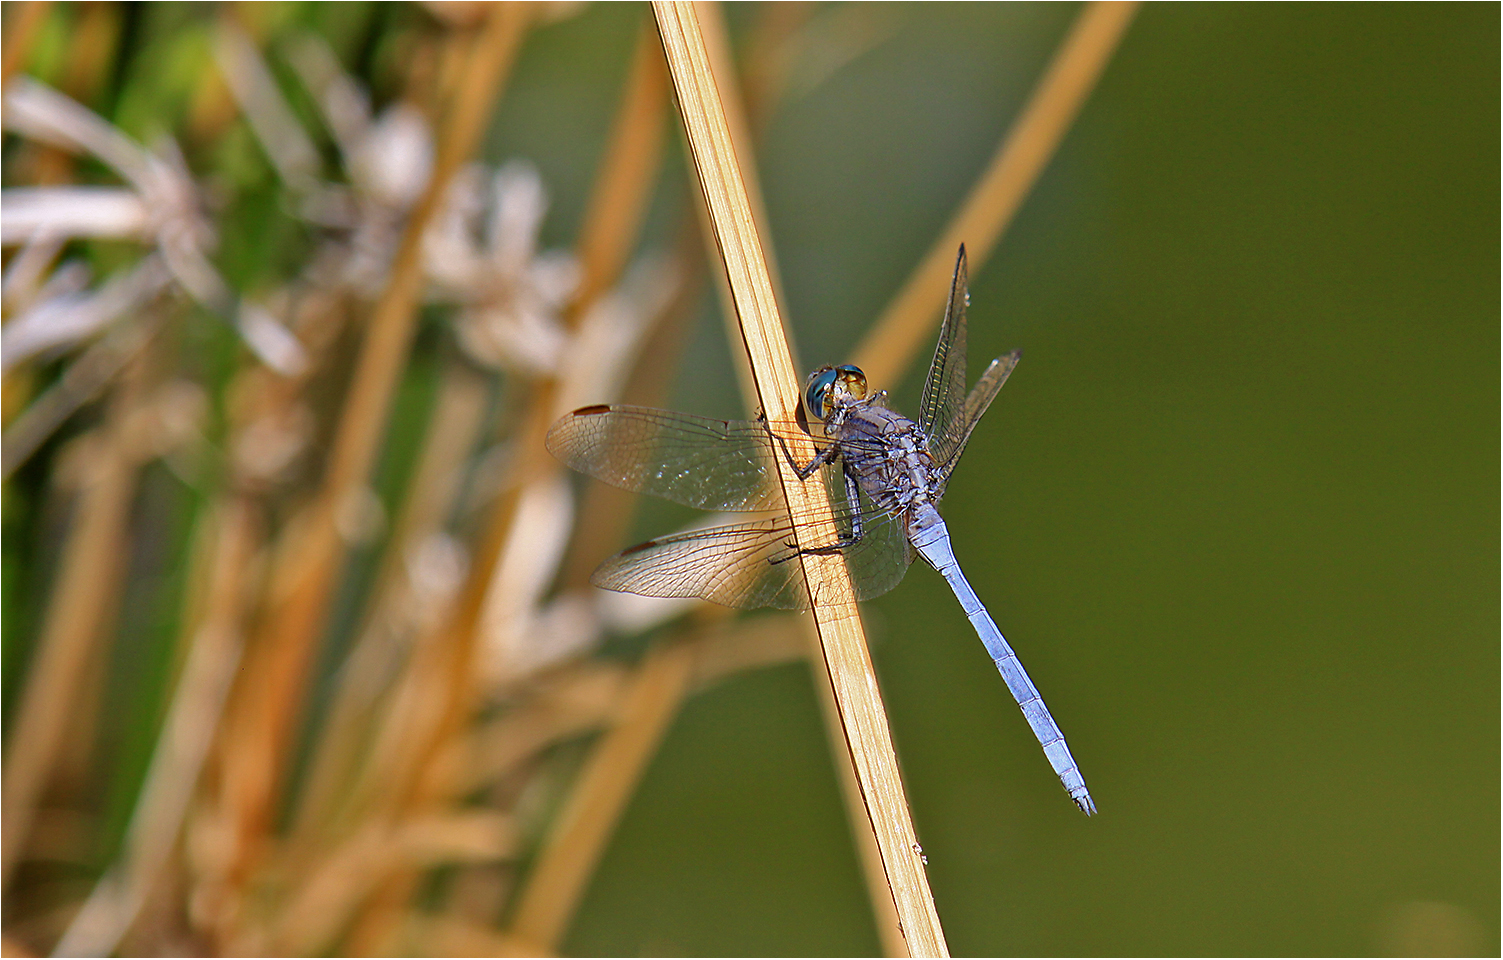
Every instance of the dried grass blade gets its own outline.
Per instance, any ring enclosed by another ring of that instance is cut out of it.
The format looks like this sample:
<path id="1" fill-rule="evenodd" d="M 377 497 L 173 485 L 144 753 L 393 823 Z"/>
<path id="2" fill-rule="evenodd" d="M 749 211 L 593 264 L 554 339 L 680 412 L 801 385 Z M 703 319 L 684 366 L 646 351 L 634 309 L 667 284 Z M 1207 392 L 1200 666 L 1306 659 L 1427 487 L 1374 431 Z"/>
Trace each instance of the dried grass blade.
<path id="1" fill-rule="evenodd" d="M 652 30 L 644 24 L 634 52 L 622 100 L 608 138 L 603 159 L 583 221 L 583 229 L 575 250 L 582 270 L 579 289 L 571 306 L 573 317 L 580 317 L 619 277 L 641 228 L 660 164 L 667 117 L 667 77 Z"/>
<path id="2" fill-rule="evenodd" d="M 270 645 L 257 679 L 264 685 L 247 732 L 259 749 L 225 757 L 244 768 L 236 778 L 252 791 L 243 798 L 241 830 L 255 834 L 265 829 L 301 700 L 311 656 L 346 551 L 338 517 L 362 490 L 376 456 L 413 335 L 423 278 L 421 266 L 422 239 L 456 170 L 471 156 L 490 118 L 491 108 L 518 49 L 528 14 L 525 4 L 495 3 L 473 44 L 443 127 L 432 177 L 406 224 L 387 287 L 377 303 L 358 357 L 354 379 L 336 432 L 323 486 L 290 563 L 300 574 L 269 615 L 264 634 Z"/>
<path id="3" fill-rule="evenodd" d="M 99 882 L 54 951 L 59 956 L 107 956 L 115 952 L 122 937 L 138 916 L 174 847 L 240 659 L 247 591 L 242 575 L 258 544 L 256 508 L 248 499 L 232 496 L 215 511 L 214 544 L 207 563 L 212 572 L 201 620 L 195 624 L 187 658 L 118 861 Z"/>
<path id="4" fill-rule="evenodd" d="M 431 638 L 419 644 L 424 654 L 413 665 L 403 699 L 382 734 L 393 746 L 399 787 L 394 802 L 411 811 L 424 810 L 452 796 L 459 779 L 450 762 L 473 706 L 478 650 L 487 610 L 508 598 L 498 597 L 491 587 L 503 579 L 501 565 L 516 532 L 518 510 L 529 491 L 553 482 L 559 468 L 546 453 L 541 439 L 557 413 L 557 383 L 541 383 L 522 414 L 513 444 L 519 452 L 504 495 L 497 498 L 452 613 Z M 665 87 L 661 75 L 656 77 L 640 46 L 597 180 L 578 250 L 584 283 L 564 319 L 575 330 L 596 299 L 615 282 L 637 237 L 661 157 L 661 117 Z M 407 898 L 414 878 L 398 875 L 371 902 L 351 939 L 357 948 L 387 943 L 391 934 L 389 918 Z M 421 704 L 413 693 L 424 690 Z"/>
<path id="5" fill-rule="evenodd" d="M 672 642 L 653 649 L 639 670 L 618 722 L 591 757 L 545 845 L 519 904 L 510 935 L 555 953 L 605 844 L 647 761 L 655 752 L 663 731 L 673 717 L 691 678 L 694 659 L 692 646 Z"/>
<path id="6" fill-rule="evenodd" d="M 798 385 L 746 190 L 693 3 L 659 1 L 654 8 L 703 192 L 733 294 L 762 409 L 772 419 L 792 418 L 798 405 Z M 803 562 L 828 675 L 835 694 L 865 804 L 876 833 L 886 875 L 912 956 L 948 955 L 918 849 L 885 716 L 846 568 L 840 557 L 803 556 Z M 829 518 L 829 505 L 822 492 L 808 492 L 786 464 L 780 464 L 784 488 L 791 510 Z M 833 533 L 833 523 L 826 519 L 826 535 Z"/>
<path id="7" fill-rule="evenodd" d="M 855 363 L 863 369 L 871 382 L 891 384 L 899 379 L 914 353 L 933 338 L 941 291 L 947 289 L 958 247 L 965 242 L 973 275 L 979 271 L 1068 130 L 1136 12 L 1137 3 L 1104 1 L 1090 4 L 1081 13 L 1027 102 L 963 204 L 855 351 Z"/>
<path id="8" fill-rule="evenodd" d="M 161 311 L 151 311 L 131 322 L 120 324 L 71 363 L 55 385 L 33 401 L 5 432 L 0 444 L 0 479 L 7 479 L 35 453 L 69 417 L 92 398 L 137 355 L 161 325 L 164 317 Z"/>
<path id="9" fill-rule="evenodd" d="M 387 546 L 375 589 L 355 644 L 341 670 L 325 723 L 320 731 L 294 820 L 293 838 L 296 846 L 309 847 L 316 831 L 329 825 L 342 799 L 357 778 L 371 722 L 410 648 L 411 633 L 437 613 L 429 605 L 449 598 L 431 596 L 437 584 L 418 584 L 413 576 L 413 555 L 438 536 L 458 494 L 463 468 L 479 437 L 488 392 L 480 376 L 456 364 L 447 371 L 424 433 L 424 442 L 405 500 Z"/>
<path id="10" fill-rule="evenodd" d="M 8 84 L 12 76 L 17 72 L 29 53 L 51 5 L 47 0 L 32 0 L 19 5 L 21 9 L 16 12 L 12 21 L 5 26 L 7 34 L 0 59 L 0 88 Z"/>
<path id="11" fill-rule="evenodd" d="M 26 844 L 32 822 L 68 729 L 67 717 L 74 708 L 77 688 L 116 605 L 121 561 L 126 552 L 130 505 L 134 496 L 141 455 L 131 429 L 131 415 L 142 397 L 144 373 L 138 363 L 114 397 L 102 435 L 100 452 L 90 460 L 43 624 L 15 719 L 8 731 L 9 747 L 4 761 L 3 802 L 3 874 L 0 883 L 8 884 Z"/>

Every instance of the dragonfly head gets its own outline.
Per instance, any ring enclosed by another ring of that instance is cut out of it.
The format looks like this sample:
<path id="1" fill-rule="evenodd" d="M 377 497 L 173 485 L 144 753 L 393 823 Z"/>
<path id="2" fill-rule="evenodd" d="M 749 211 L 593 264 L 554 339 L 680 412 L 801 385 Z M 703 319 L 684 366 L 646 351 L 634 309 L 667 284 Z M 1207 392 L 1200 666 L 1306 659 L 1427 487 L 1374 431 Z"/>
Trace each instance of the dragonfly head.
<path id="1" fill-rule="evenodd" d="M 807 382 L 804 399 L 809 412 L 821 421 L 826 420 L 835 410 L 839 404 L 838 399 L 859 400 L 866 396 L 867 384 L 864 373 L 855 365 L 823 366 L 811 374 Z"/>

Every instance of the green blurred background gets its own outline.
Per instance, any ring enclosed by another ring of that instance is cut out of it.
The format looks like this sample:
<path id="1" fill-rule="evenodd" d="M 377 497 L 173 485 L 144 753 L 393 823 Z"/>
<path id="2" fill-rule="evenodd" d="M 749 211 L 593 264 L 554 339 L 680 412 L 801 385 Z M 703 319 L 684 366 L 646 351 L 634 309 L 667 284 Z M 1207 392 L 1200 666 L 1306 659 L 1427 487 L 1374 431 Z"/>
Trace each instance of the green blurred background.
<path id="1" fill-rule="evenodd" d="M 942 580 L 920 565 L 897 591 L 866 607 L 875 653 L 938 907 L 955 954 L 1371 954 L 1424 947 L 1499 952 L 1499 11 L 1493 5 L 1150 5 L 1142 10 L 1083 113 L 992 259 L 972 271 L 971 366 L 1018 345 L 1026 356 L 973 441 L 944 503 L 960 559 L 1065 728 L 1102 812 L 1086 821 L 1066 799 Z M 793 327 L 806 365 L 843 358 L 963 198 L 1075 13 L 1075 7 L 966 4 L 873 9 L 889 36 L 776 114 L 763 141 L 761 173 Z M 575 953 L 870 953 L 877 950 L 807 670 L 791 666 L 735 680 L 696 700 L 679 720 L 626 817 L 566 945 Z M 735 411 L 711 320 L 677 404 L 701 412 Z M 557 30 L 583 42 L 602 9 Z M 912 411 L 920 369 L 894 393 Z"/>
<path id="2" fill-rule="evenodd" d="M 1143 8 L 1072 129 L 993 256 L 972 266 L 971 369 L 1015 346 L 1026 356 L 972 442 L 944 503 L 961 562 L 1066 730 L 1101 812 L 1088 821 L 1068 802 L 944 582 L 922 566 L 865 613 L 937 905 L 955 955 L 1364 954 L 1434 950 L 1499 953 L 1499 8 L 1494 5 L 1154 5 Z M 844 360 L 973 184 L 1078 11 L 1075 5 L 849 5 L 793 77 L 758 146 L 762 182 L 794 335 L 804 365 Z M 879 949 L 807 666 L 791 665 L 736 677 L 688 703 L 630 805 L 564 946 L 573 954 L 873 954 Z M 644 6 L 605 3 L 529 33 L 485 148 L 485 160 L 532 159 L 551 192 L 546 244 L 573 244 Z M 203 68 L 210 18 L 189 4 L 133 13 L 116 90 L 94 106 L 140 136 Z M 116 795 L 99 801 L 118 838 L 154 738 L 175 613 L 145 611 L 116 649 L 112 689 L 129 691 L 106 738 Z M 219 259 L 237 286 L 293 270 L 303 251 L 276 222 L 276 187 L 242 129 L 204 163 L 241 182 Z M 48 566 L 46 517 L 27 513 L 41 467 L 6 498 L 6 711 L 10 716 Z M 672 404 L 695 413 L 741 415 L 722 324 L 709 295 Z M 410 6 L 285 6 L 332 37 L 367 32 L 354 54 L 378 78 L 391 55 L 378 36 L 419 15 Z M 682 150 L 676 143 L 649 227 L 649 245 L 668 246 L 687 207 Z M 446 334 L 437 319 L 422 332 L 407 389 L 420 409 Z M 152 562 L 175 584 L 192 499 L 175 492 L 173 548 Z M 239 346 L 207 325 L 204 365 L 228 367 Z M 734 43 L 751 34 L 758 5 L 729 8 Z M 421 417 L 399 414 L 391 449 L 410 450 Z M 898 408 L 914 410 L 919 366 L 892 388 Z M 638 533 L 661 533 L 666 514 L 646 508 Z"/>

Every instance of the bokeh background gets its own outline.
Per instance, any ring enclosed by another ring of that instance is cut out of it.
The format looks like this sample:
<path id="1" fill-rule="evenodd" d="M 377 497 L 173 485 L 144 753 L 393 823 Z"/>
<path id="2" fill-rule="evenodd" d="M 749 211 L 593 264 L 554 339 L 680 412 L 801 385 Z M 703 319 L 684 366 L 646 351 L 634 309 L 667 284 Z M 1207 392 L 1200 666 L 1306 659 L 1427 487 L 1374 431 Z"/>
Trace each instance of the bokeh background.
<path id="1" fill-rule="evenodd" d="M 971 367 L 1016 346 L 1025 357 L 972 441 L 944 504 L 959 559 L 1061 721 L 1101 811 L 1088 821 L 1065 798 L 943 581 L 922 567 L 864 611 L 938 911 L 955 955 L 1234 955 L 1495 954 L 1499 951 L 1499 8 L 1491 5 L 1216 5 L 1142 7 L 1076 121 L 992 255 L 971 265 Z M 756 157 L 789 321 L 803 365 L 843 361 L 964 199 L 1078 13 L 1075 5 L 814 5 L 770 55 L 765 6 L 746 3 L 725 11 L 742 71 L 778 64 L 780 92 L 757 125 Z M 732 674 L 685 700 L 646 767 L 558 948 L 577 955 L 871 955 L 880 948 L 808 664 L 796 661 Z M 48 792 L 50 846 L 23 857 L 6 890 L 7 949 L 49 950 L 118 851 L 170 698 L 191 541 L 216 482 L 153 466 L 141 486 L 121 613 L 98 647 L 108 666 L 85 690 L 99 705 Z M 179 136 L 188 167 L 216 192 L 217 265 L 239 293 L 296 274 L 317 232 L 288 213 L 286 191 L 234 110 L 216 127 L 203 119 L 217 7 L 157 4 L 115 8 L 98 78 L 75 95 L 134 137 Z M 529 159 L 550 197 L 539 245 L 574 246 L 646 7 L 602 4 L 563 11 L 529 28 L 479 153 L 487 163 Z M 108 417 L 103 401 L 85 404 L 4 486 L 4 708 L 12 729 L 67 529 L 67 443 Z M 382 107 L 412 86 L 412 38 L 450 29 L 436 8 L 278 3 L 238 13 L 273 64 L 281 37 L 314 30 Z M 669 406 L 710 415 L 744 415 L 713 285 L 700 284 Z M 418 448 L 443 365 L 457 361 L 452 312 L 425 310 L 380 469 L 400 479 Z M 204 391 L 206 435 L 223 431 L 233 370 L 248 363 L 234 334 L 199 311 L 181 334 L 181 375 Z M 383 543 L 379 536 L 352 559 L 307 691 L 310 730 L 323 714 Z M 675 118 L 639 248 L 673 250 L 694 207 Z M 65 89 L 86 4 L 51 9 L 21 70 Z M 124 942 L 133 950 L 212 944 L 183 905 Z M 6 374 L 7 423 L 68 366 L 46 355 Z M 502 931 L 547 821 L 540 821 L 502 871 L 489 916 Z M 597 739 L 590 732 L 552 745 L 538 765 L 561 792 Z M 25 138 L 6 137 L 6 189 L 43 183 Z M 456 886 L 440 866 L 409 898 L 441 905 Z M 635 534 L 658 534 L 683 516 L 643 504 Z M 915 409 L 923 358 L 892 389 L 898 409 Z M 109 243 L 80 248 L 102 274 L 126 258 Z M 503 370 L 490 388 L 501 419 L 520 378 Z M 643 646 L 628 638 L 592 655 L 630 664 Z M 181 867 L 158 900 L 189 896 L 192 869 Z M 107 170 L 82 162 L 72 179 L 109 183 Z M 392 512 L 401 482 L 377 487 Z"/>

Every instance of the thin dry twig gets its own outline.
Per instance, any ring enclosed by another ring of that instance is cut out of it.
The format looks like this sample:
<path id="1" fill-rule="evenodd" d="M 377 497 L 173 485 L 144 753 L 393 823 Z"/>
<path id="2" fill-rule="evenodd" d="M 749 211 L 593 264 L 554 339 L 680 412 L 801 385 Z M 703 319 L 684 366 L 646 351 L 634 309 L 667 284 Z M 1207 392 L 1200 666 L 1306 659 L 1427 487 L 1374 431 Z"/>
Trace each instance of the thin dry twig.
<path id="1" fill-rule="evenodd" d="M 47 0 L 32 0 L 21 5 L 12 22 L 6 25 L 7 34 L 0 59 L 0 87 L 8 83 L 11 77 L 18 71 L 33 43 L 51 5 Z"/>
<path id="2" fill-rule="evenodd" d="M 484 416 L 487 390 L 480 376 L 456 364 L 445 375 L 431 413 L 409 489 L 387 545 L 385 556 L 357 642 L 345 662 L 300 795 L 293 830 L 294 848 L 309 849 L 315 831 L 329 826 L 350 786 L 356 783 L 370 723 L 410 647 L 410 631 L 418 629 L 418 621 L 432 615 L 433 592 L 444 585 L 415 583 L 413 561 L 418 552 L 436 543 L 459 492 L 463 466 L 478 440 Z"/>
<path id="3" fill-rule="evenodd" d="M 74 708 L 76 691 L 118 601 L 117 585 L 142 452 L 130 418 L 144 393 L 143 357 L 130 372 L 113 399 L 106 424 L 96 439 L 100 448 L 86 465 L 74 521 L 50 595 L 51 600 L 15 719 L 8 730 L 9 748 L 5 756 L 3 792 L 3 880 L 7 885 L 26 845 L 31 825 L 68 728 L 66 718 Z"/>
<path id="4" fill-rule="evenodd" d="M 692 646 L 672 642 L 656 646 L 638 669 L 618 722 L 605 736 L 581 774 L 538 859 L 534 873 L 520 899 L 510 935 L 554 953 L 557 949 L 607 840 L 668 724 L 672 721 L 691 678 L 694 661 Z"/>
<path id="5" fill-rule="evenodd" d="M 240 577 L 259 541 L 257 508 L 248 498 L 231 495 L 213 511 L 214 533 L 205 566 L 212 572 L 203 603 L 203 617 L 191 625 L 187 658 L 118 860 L 100 881 L 54 950 L 59 956 L 107 956 L 113 953 L 147 901 L 178 840 L 181 824 L 204 762 L 240 658 L 245 614 L 250 591 Z"/>
<path id="6" fill-rule="evenodd" d="M 595 182 L 576 250 L 583 276 L 571 308 L 573 316 L 580 316 L 617 280 L 640 232 L 661 160 L 667 116 L 667 78 L 657 42 L 649 26 L 644 25 L 637 43 L 622 99 L 604 152 L 600 175 Z"/>
<path id="7" fill-rule="evenodd" d="M 91 399 L 143 349 L 161 325 L 163 318 L 162 311 L 150 311 L 145 316 L 118 326 L 72 361 L 57 382 L 33 401 L 5 432 L 0 447 L 0 478 L 8 479 L 76 412 Z"/>
<path id="8" fill-rule="evenodd" d="M 452 612 L 419 647 L 420 654 L 409 674 L 406 694 L 387 722 L 389 741 L 397 744 L 390 769 L 400 789 L 394 792 L 395 803 L 409 810 L 425 810 L 453 794 L 457 780 L 451 759 L 466 720 L 474 709 L 477 652 L 499 567 L 514 533 L 518 509 L 526 491 L 550 482 L 560 468 L 545 453 L 542 438 L 557 413 L 555 383 L 544 381 L 536 387 L 513 442 L 518 458 L 502 495 L 497 499 Z M 563 318 L 567 328 L 576 329 L 595 301 L 615 282 L 637 238 L 660 160 L 666 82 L 640 44 L 597 180 L 577 253 L 581 263 L 582 287 Z M 409 874 L 392 878 L 368 907 L 354 937 L 355 945 L 370 948 L 388 941 L 394 908 L 406 899 L 415 879 Z"/>
<path id="9" fill-rule="evenodd" d="M 995 246 L 1075 118 L 1136 11 L 1137 3 L 1100 0 L 1084 8 L 986 169 L 952 219 L 855 351 L 855 362 L 873 383 L 895 383 L 913 355 L 932 334 L 939 303 L 936 292 L 946 289 L 958 247 L 964 242 L 975 273 Z"/>
<path id="10" fill-rule="evenodd" d="M 694 6 L 690 3 L 658 1 L 654 8 L 693 156 L 733 295 L 762 408 L 770 419 L 793 419 L 798 406 L 798 386 L 756 226 Z M 873 823 L 887 876 L 912 956 L 948 955 L 918 849 L 887 724 L 848 575 L 840 556 L 800 555 L 827 671 L 834 691 L 869 817 Z M 799 481 L 789 464 L 780 461 L 780 478 L 791 511 L 824 518 L 815 534 L 834 538 L 829 501 Z"/>
<path id="11" fill-rule="evenodd" d="M 291 563 L 299 576 L 270 612 L 263 635 L 269 645 L 257 675 L 245 681 L 257 687 L 256 705 L 240 750 L 224 758 L 243 770 L 232 778 L 245 785 L 247 795 L 240 798 L 241 835 L 254 836 L 266 830 L 276 789 L 287 755 L 315 644 L 347 549 L 340 521 L 363 492 L 382 437 L 392 401 L 411 344 L 422 285 L 422 240 L 455 173 L 473 152 L 491 116 L 491 108 L 518 49 L 528 15 L 525 4 L 499 3 L 494 6 L 474 41 L 443 127 L 431 179 L 409 218 L 390 271 L 388 284 L 373 311 L 356 365 L 354 378 L 334 440 L 322 489 L 305 522 Z"/>

